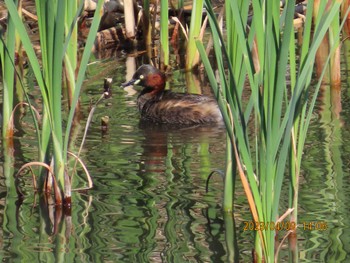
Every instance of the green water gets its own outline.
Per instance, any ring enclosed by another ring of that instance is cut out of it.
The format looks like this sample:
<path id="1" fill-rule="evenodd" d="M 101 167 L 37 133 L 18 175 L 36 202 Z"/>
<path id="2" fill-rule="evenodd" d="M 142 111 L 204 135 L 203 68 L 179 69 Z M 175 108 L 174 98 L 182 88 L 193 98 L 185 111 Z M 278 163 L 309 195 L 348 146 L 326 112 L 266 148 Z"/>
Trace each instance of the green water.
<path id="1" fill-rule="evenodd" d="M 24 176 L 19 182 L 25 194 L 24 199 L 19 201 L 14 190 L 7 191 L 4 175 L 14 173 L 22 164 L 36 159 L 35 140 L 28 113 L 21 120 L 23 126 L 16 134 L 14 158 L 7 153 L 2 155 L 3 166 L 0 189 L 0 256 L 3 262 L 228 262 L 234 259 L 234 247 L 238 246 L 240 262 L 252 262 L 251 252 L 254 246 L 253 231 L 244 231 L 244 224 L 250 220 L 250 212 L 241 187 L 238 182 L 234 216 L 236 225 L 234 230 L 232 217 L 223 215 L 221 208 L 223 188 L 221 175 L 213 175 L 206 193 L 206 178 L 211 171 L 224 169 L 225 135 L 223 128 L 210 126 L 181 129 L 139 123 L 139 116 L 135 102 L 137 94 L 122 89 L 118 85 L 126 80 L 125 58 L 103 60 L 90 67 L 82 98 L 82 121 L 75 131 L 76 151 L 81 138 L 90 100 L 96 100 L 101 92 L 104 77 L 114 76 L 113 98 L 100 103 L 96 111 L 87 138 L 82 157 L 93 178 L 94 186 L 92 190 L 73 194 L 73 206 L 71 215 L 63 215 L 52 208 L 48 209 L 40 203 L 40 199 L 34 196 L 29 175 Z M 304 156 L 299 198 L 300 205 L 296 255 L 299 262 L 349 262 L 350 238 L 349 227 L 350 221 L 349 204 L 350 182 L 348 141 L 350 137 L 349 105 L 350 97 L 345 83 L 342 90 L 342 110 L 337 116 L 330 92 L 325 91 L 319 101 L 310 130 Z M 185 75 L 175 69 L 169 85 L 179 92 L 185 91 Z M 280 250 L 280 262 L 291 262 L 292 253 L 287 239 Z M 303 224 L 326 222 L 327 229 L 306 229 Z M 108 131 L 101 131 L 100 120 L 102 116 L 110 116 Z M 74 188 L 83 187 L 85 180 L 82 172 L 80 178 L 74 178 Z M 281 203 L 288 204 L 288 188 Z M 210 93 L 210 89 L 203 84 L 203 93 Z M 279 235 L 280 241 L 285 233 L 281 231 Z"/>

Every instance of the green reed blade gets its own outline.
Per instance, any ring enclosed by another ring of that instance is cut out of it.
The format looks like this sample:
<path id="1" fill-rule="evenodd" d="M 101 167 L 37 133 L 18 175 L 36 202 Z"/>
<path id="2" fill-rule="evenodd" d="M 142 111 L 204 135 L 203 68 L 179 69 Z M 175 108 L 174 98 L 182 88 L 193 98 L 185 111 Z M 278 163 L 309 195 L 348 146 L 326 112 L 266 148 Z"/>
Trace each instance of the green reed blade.
<path id="1" fill-rule="evenodd" d="M 64 138 L 64 146 L 63 150 L 64 154 L 64 160 L 67 160 L 67 155 L 69 140 L 69 136 L 75 111 L 76 106 L 79 100 L 80 92 L 85 76 L 85 74 L 90 57 L 92 48 L 93 47 L 96 35 L 99 25 L 102 14 L 100 13 L 102 12 L 103 0 L 99 0 L 97 4 L 96 10 L 93 19 L 88 37 L 86 41 L 85 47 L 80 64 L 79 70 L 75 86 L 75 90 L 73 96 L 67 121 L 67 125 Z"/>
<path id="2" fill-rule="evenodd" d="M 195 39 L 199 37 L 200 32 L 202 24 L 203 8 L 203 0 L 194 0 L 192 6 L 191 18 L 189 32 L 188 37 L 188 41 L 186 49 L 186 61 L 185 68 L 188 70 L 192 69 L 195 65 L 193 64 L 195 63 L 194 59 L 197 53 Z"/>
<path id="3" fill-rule="evenodd" d="M 169 7 L 168 0 L 161 0 L 160 5 L 161 10 L 160 17 L 160 39 L 161 51 L 162 63 L 167 66 L 169 63 L 169 34 L 168 25 L 169 21 L 168 10 Z"/>
<path id="4" fill-rule="evenodd" d="M 9 122 L 13 107 L 14 91 L 15 87 L 14 86 L 15 67 L 14 63 L 15 59 L 15 29 L 16 27 L 11 18 L 11 14 L 9 14 L 6 38 L 5 33 L 2 28 L 0 34 L 1 40 L 0 47 L 1 57 L 0 55 L 2 65 L 1 66 L 2 71 L 3 87 L 3 96 L 2 119 L 2 137 L 6 138 L 9 132 Z M 15 4 L 12 0 L 13 5 L 17 5 L 17 0 Z"/>

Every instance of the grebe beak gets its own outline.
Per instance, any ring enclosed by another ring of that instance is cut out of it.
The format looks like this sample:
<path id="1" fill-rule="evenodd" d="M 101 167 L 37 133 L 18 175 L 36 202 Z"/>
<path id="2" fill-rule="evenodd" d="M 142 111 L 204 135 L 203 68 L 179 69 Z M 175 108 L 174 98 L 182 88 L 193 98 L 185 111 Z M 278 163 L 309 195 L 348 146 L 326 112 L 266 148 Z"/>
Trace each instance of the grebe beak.
<path id="1" fill-rule="evenodd" d="M 142 80 L 138 79 L 132 79 L 129 81 L 121 84 L 122 87 L 126 87 L 132 85 L 136 85 Z"/>

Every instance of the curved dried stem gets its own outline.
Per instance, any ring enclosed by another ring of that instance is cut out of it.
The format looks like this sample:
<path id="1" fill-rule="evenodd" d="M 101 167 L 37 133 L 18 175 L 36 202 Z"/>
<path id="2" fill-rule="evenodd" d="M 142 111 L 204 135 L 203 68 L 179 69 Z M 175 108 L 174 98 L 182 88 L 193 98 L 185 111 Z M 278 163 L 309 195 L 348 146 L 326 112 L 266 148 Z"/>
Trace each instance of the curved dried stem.
<path id="1" fill-rule="evenodd" d="M 23 14 L 27 16 L 33 20 L 36 21 L 38 21 L 38 17 L 30 12 L 23 8 L 22 9 Z"/>
<path id="2" fill-rule="evenodd" d="M 29 167 L 31 169 L 32 166 L 40 166 L 46 169 L 50 174 L 54 175 L 54 173 L 51 167 L 45 163 L 41 162 L 39 162 L 33 161 L 35 162 L 30 162 L 23 165 L 16 174 L 15 177 L 17 178 L 23 171 L 25 169 Z M 58 186 L 57 183 L 55 176 L 51 176 L 52 180 L 53 180 L 54 192 L 56 205 L 61 205 L 62 203 L 62 196 Z"/>
<path id="3" fill-rule="evenodd" d="M 274 262 L 278 262 L 278 258 L 279 252 L 284 242 L 288 236 L 292 233 L 294 232 L 291 230 L 289 230 L 285 235 L 278 246 L 275 253 L 274 258 L 275 256 Z"/>
<path id="4" fill-rule="evenodd" d="M 280 217 L 278 219 L 276 222 L 276 223 L 280 223 L 281 222 L 289 215 L 294 211 L 294 208 L 291 208 L 287 209 L 287 211 Z"/>
<path id="5" fill-rule="evenodd" d="M 185 28 L 181 22 L 177 17 L 171 17 L 172 20 L 180 25 L 181 28 L 184 36 L 185 36 L 187 42 L 188 40 L 188 28 Z"/>
<path id="6" fill-rule="evenodd" d="M 93 187 L 93 183 L 89 172 L 86 166 L 83 162 L 80 157 L 71 152 L 68 152 L 69 155 L 73 156 L 76 160 L 76 162 L 74 168 L 74 172 L 76 169 L 76 163 L 79 162 L 83 169 L 86 175 L 88 182 L 88 187 L 79 188 L 75 189 L 72 189 L 72 191 L 76 191 L 87 190 L 91 189 Z M 73 177 L 74 173 L 73 172 L 71 179 L 72 181 Z"/>
<path id="7" fill-rule="evenodd" d="M 34 172 L 30 166 L 29 169 L 32 176 L 32 181 L 34 192 L 37 192 L 38 188 L 37 189 L 36 177 Z M 16 189 L 17 193 L 21 195 L 22 196 L 24 195 L 20 188 L 19 189 L 18 184 L 16 184 Z"/>
<path id="8" fill-rule="evenodd" d="M 14 114 L 17 108 L 22 105 L 29 106 L 30 106 L 35 113 L 38 121 L 40 121 L 40 115 L 38 111 L 35 107 L 31 105 L 26 102 L 19 102 L 13 109 L 11 115 L 9 119 L 9 125 L 8 127 L 9 131 L 8 135 L 12 137 L 13 136 L 14 126 Z"/>

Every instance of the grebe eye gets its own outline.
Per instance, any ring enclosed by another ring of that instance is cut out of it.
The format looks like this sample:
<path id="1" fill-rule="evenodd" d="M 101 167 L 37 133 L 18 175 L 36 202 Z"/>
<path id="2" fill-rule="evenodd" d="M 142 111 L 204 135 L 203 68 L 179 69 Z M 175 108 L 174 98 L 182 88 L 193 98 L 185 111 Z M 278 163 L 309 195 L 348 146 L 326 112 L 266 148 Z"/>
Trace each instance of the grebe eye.
<path id="1" fill-rule="evenodd" d="M 139 78 L 141 80 L 145 79 L 144 78 L 144 75 L 140 75 Z"/>

